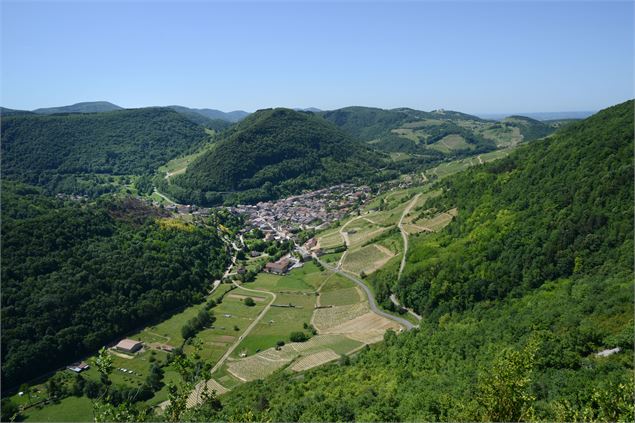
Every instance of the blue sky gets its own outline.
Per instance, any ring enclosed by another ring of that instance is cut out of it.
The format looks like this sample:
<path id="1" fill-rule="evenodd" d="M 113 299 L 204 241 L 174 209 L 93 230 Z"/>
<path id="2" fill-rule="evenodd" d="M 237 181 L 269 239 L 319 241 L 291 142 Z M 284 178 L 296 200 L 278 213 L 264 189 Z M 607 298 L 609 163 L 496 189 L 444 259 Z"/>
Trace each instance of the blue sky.
<path id="1" fill-rule="evenodd" d="M 520 2 L 427 2 L 210 2 L 144 1 L 132 2 L 64 2 L 2 1 L 2 47 L 1 104 L 6 107 L 28 109 L 104 99 L 125 107 L 178 104 L 193 107 L 254 110 L 271 106 L 335 108 L 356 104 L 389 108 L 405 106 L 426 110 L 443 108 L 475 113 L 597 110 L 633 97 L 633 2 Z"/>

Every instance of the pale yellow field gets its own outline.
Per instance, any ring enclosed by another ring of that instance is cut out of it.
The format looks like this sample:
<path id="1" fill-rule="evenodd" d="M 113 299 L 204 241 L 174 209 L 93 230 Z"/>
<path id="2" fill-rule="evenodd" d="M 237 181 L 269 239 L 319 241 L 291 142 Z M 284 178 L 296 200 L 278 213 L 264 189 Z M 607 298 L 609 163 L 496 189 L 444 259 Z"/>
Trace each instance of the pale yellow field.
<path id="1" fill-rule="evenodd" d="M 303 357 L 297 360 L 290 368 L 292 370 L 297 372 L 307 370 L 337 359 L 341 357 L 331 349 L 327 349 L 322 351 Z"/>
<path id="2" fill-rule="evenodd" d="M 344 334 L 349 337 L 364 343 L 370 343 L 377 342 L 383 339 L 384 332 L 389 329 L 398 330 L 402 327 L 395 322 L 372 312 L 369 312 L 331 328 L 327 331 L 334 333 Z"/>
<path id="3" fill-rule="evenodd" d="M 313 316 L 313 324 L 320 333 L 325 332 L 334 333 L 329 329 L 369 312 L 369 307 L 367 302 L 363 302 L 352 305 L 338 306 L 330 308 L 320 309 L 316 309 Z"/>

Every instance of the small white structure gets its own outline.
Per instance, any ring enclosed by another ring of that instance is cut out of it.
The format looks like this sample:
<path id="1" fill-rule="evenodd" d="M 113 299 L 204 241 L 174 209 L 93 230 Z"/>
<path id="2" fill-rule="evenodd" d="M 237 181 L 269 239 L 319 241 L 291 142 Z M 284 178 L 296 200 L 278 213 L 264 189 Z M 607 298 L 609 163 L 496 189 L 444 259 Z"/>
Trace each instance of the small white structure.
<path id="1" fill-rule="evenodd" d="M 607 349 L 596 353 L 596 356 L 601 357 L 607 357 L 614 354 L 618 353 L 622 350 L 621 349 L 620 347 L 618 347 L 611 349 Z"/>

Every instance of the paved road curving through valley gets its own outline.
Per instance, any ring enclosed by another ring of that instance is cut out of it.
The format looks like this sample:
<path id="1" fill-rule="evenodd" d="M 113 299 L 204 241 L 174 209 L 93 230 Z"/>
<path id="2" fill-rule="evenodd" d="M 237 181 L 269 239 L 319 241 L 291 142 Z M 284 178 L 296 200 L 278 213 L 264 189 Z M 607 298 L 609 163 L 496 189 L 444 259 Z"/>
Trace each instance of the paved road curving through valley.
<path id="1" fill-rule="evenodd" d="M 352 281 L 362 288 L 368 298 L 369 305 L 372 311 L 377 314 L 394 321 L 406 327 L 407 330 L 417 327 L 407 320 L 382 311 L 377 305 L 374 297 L 368 286 L 364 282 L 352 275 L 339 269 L 333 267 L 322 261 L 315 255 L 312 256 L 323 266 L 328 269 Z"/>

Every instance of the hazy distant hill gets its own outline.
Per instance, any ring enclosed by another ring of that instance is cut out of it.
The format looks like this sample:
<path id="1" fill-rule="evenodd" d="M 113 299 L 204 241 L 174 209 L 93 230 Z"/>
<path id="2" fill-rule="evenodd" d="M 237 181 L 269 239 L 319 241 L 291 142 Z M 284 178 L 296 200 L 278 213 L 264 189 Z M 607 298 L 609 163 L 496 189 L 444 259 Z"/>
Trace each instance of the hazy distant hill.
<path id="1" fill-rule="evenodd" d="M 33 114 L 33 112 L 24 110 L 19 110 L 11 109 L 3 107 L 0 107 L 0 115 L 5 116 L 32 114 Z"/>
<path id="2" fill-rule="evenodd" d="M 206 127 L 214 130 L 219 131 L 226 128 L 231 125 L 232 121 L 228 119 L 218 118 L 213 118 L 209 117 L 202 113 L 197 109 L 193 109 L 182 106 L 172 105 L 174 106 L 168 106 L 167 108 L 174 110 L 186 117 L 193 122 Z"/>
<path id="3" fill-rule="evenodd" d="M 576 111 L 568 112 L 538 112 L 516 113 L 514 115 L 520 115 L 543 121 L 568 120 L 573 119 L 577 120 L 586 118 L 594 114 L 596 111 Z M 500 120 L 509 116 L 509 114 L 497 113 L 486 113 L 477 115 L 483 119 Z"/>
<path id="4" fill-rule="evenodd" d="M 454 111 L 440 109 L 430 112 L 421 111 L 408 108 L 400 108 L 388 110 L 357 106 L 318 113 L 323 117 L 337 125 L 358 139 L 371 143 L 375 148 L 388 152 L 403 152 L 417 154 L 438 154 L 446 156 L 454 156 L 484 152 L 497 148 L 511 146 L 523 141 L 527 141 L 548 135 L 555 130 L 555 126 L 533 120 L 511 119 L 504 122 L 488 121 L 476 116 Z"/>
<path id="5" fill-rule="evenodd" d="M 82 102 L 67 106 L 44 108 L 33 110 L 34 113 L 39 114 L 47 114 L 70 113 L 93 113 L 113 111 L 123 109 L 121 107 L 106 101 L 97 101 L 93 102 Z"/>
<path id="6" fill-rule="evenodd" d="M 184 106 L 173 105 L 168 107 L 181 112 L 188 112 L 195 113 L 199 115 L 203 116 L 209 119 L 220 120 L 231 122 L 237 122 L 243 119 L 249 115 L 249 113 L 244 111 L 240 110 L 229 112 L 224 112 L 219 110 L 203 108 L 201 109 L 184 107 Z"/>
<path id="7" fill-rule="evenodd" d="M 76 177 L 88 175 L 149 175 L 168 160 L 197 148 L 209 138 L 203 127 L 192 122 L 182 115 L 168 108 L 145 108 L 141 109 L 127 109 L 104 113 L 49 115 L 43 116 L 39 115 L 7 116 L 2 119 L 1 127 L 2 177 L 44 186 L 53 192 L 61 191 L 70 193 L 82 192 Z"/>
<path id="8" fill-rule="evenodd" d="M 165 189 L 177 198 L 190 200 L 197 203 L 212 203 L 220 201 L 222 197 L 214 193 L 223 193 L 224 197 L 230 196 L 237 201 L 250 201 L 272 198 L 298 192 L 303 189 L 314 188 L 351 180 L 359 176 L 371 177 L 382 161 L 379 155 L 335 126 L 312 113 L 298 112 L 288 109 L 277 108 L 261 110 L 251 115 L 225 134 L 211 151 L 205 153 L 188 166 L 186 173 L 170 179 L 173 184 Z"/>

